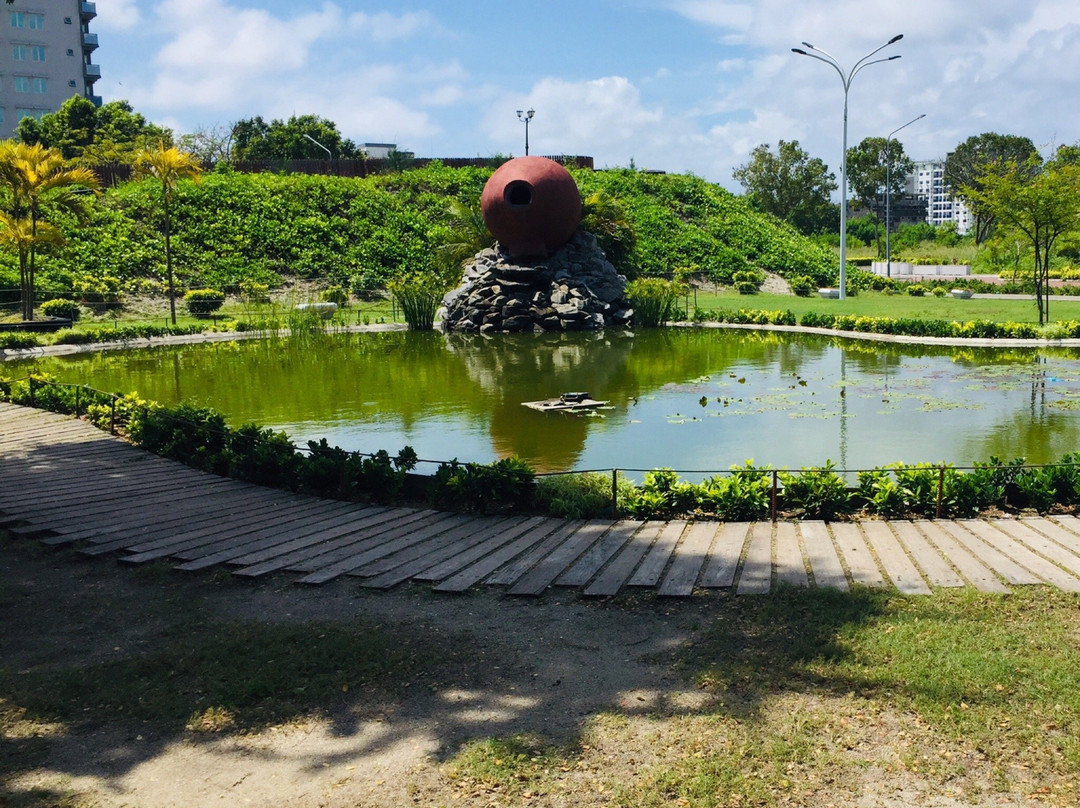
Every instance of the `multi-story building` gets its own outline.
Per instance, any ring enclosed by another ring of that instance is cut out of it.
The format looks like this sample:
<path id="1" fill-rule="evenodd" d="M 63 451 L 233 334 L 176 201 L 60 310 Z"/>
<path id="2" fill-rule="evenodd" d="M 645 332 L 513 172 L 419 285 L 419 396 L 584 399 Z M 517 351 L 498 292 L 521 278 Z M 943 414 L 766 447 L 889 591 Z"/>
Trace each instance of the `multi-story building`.
<path id="1" fill-rule="evenodd" d="M 949 191 L 943 180 L 945 160 L 915 161 L 912 173 L 907 176 L 905 192 L 927 200 L 926 221 L 934 226 L 938 226 L 950 221 L 955 222 L 958 234 L 964 235 L 974 226 L 974 218 L 970 210 L 961 199 L 954 197 Z"/>
<path id="2" fill-rule="evenodd" d="M 0 4 L 0 138 L 8 138 L 13 135 L 21 119 L 28 116 L 38 118 L 47 113 L 55 111 L 72 95 L 83 95 L 99 106 L 102 100 L 92 92 L 94 84 L 101 76 L 99 66 L 92 61 L 92 53 L 98 46 L 97 35 L 89 32 L 89 23 L 96 15 L 95 3 L 82 0 L 15 0 L 13 4 Z"/>

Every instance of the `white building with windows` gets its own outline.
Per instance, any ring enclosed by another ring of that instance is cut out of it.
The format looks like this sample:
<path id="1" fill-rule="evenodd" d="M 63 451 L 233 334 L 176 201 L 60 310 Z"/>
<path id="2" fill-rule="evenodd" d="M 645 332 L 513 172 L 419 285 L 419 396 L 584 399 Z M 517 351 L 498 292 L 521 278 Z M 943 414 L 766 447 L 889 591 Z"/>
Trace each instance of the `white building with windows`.
<path id="1" fill-rule="evenodd" d="M 943 179 L 945 160 L 914 161 L 913 172 L 906 177 L 905 192 L 926 200 L 927 204 L 926 222 L 937 227 L 949 221 L 955 222 L 958 234 L 964 235 L 974 226 L 974 217 L 964 202 L 949 193 Z"/>
<path id="2" fill-rule="evenodd" d="M 12 137 L 22 117 L 41 118 L 44 114 L 55 111 L 72 95 L 82 95 L 100 106 L 102 100 L 92 92 L 94 84 L 100 76 L 100 67 L 92 62 L 92 53 L 98 46 L 97 35 L 89 32 L 89 23 L 96 15 L 96 3 L 83 0 L 16 0 L 13 4 L 0 4 L 0 139 Z"/>

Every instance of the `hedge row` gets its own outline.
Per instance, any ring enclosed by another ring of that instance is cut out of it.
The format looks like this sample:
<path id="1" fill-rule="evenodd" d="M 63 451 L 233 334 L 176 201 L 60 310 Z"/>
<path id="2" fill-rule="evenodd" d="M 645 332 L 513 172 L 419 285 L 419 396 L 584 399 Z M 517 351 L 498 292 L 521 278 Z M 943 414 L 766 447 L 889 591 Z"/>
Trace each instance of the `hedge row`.
<path id="1" fill-rule="evenodd" d="M 520 458 L 508 458 L 487 464 L 442 462 L 432 477 L 409 475 L 419 461 L 408 445 L 392 457 L 384 450 L 368 455 L 313 441 L 300 451 L 285 434 L 250 424 L 231 429 L 213 409 L 186 404 L 166 407 L 139 399 L 135 394 L 120 397 L 39 377 L 14 381 L 0 379 L 0 400 L 61 412 L 80 414 L 104 429 L 121 425 L 132 443 L 165 457 L 213 473 L 263 485 L 339 499 L 380 502 L 427 500 L 433 506 L 484 512 L 541 509 L 554 517 L 585 518 L 611 513 L 612 479 L 597 473 L 562 475 L 536 480 L 534 471 Z M 1072 453 L 1053 466 L 1025 467 L 1022 457 L 1006 463 L 995 457 L 965 472 L 947 464 L 897 464 L 858 472 L 858 488 L 851 490 L 832 464 L 793 472 L 746 464 L 698 483 L 685 482 L 670 468 L 648 472 L 639 487 L 616 474 L 616 513 L 642 519 L 686 515 L 738 521 L 762 520 L 779 510 L 790 517 L 828 520 L 860 513 L 892 517 L 970 517 L 990 507 L 1030 508 L 1044 513 L 1054 507 L 1080 505 L 1080 453 Z"/>

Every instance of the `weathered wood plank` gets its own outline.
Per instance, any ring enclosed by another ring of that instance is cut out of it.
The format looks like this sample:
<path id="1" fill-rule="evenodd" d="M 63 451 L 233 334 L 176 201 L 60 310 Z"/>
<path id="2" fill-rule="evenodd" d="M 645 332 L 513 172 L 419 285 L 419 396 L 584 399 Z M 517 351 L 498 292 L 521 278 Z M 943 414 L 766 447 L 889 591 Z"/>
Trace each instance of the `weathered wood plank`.
<path id="1" fill-rule="evenodd" d="M 401 547 L 400 540 L 407 537 L 419 527 L 429 521 L 432 511 L 421 510 L 401 509 L 406 512 L 392 520 L 378 519 L 378 523 L 369 530 L 354 533 L 321 548 L 318 555 L 304 554 L 303 558 L 290 564 L 286 569 L 293 572 L 313 572 L 350 559 L 354 559 L 377 548 L 388 554 Z M 390 547 L 386 547 L 389 542 L 397 543 Z M 376 558 L 381 556 L 375 555 L 367 558 Z"/>
<path id="2" fill-rule="evenodd" d="M 846 564 L 853 583 L 874 587 L 885 586 L 885 580 L 868 546 L 858 523 L 850 522 L 835 522 L 831 526 L 836 546 L 839 550 Z"/>
<path id="3" fill-rule="evenodd" d="M 933 585 L 943 587 L 962 587 L 965 582 L 942 556 L 935 547 L 928 542 L 921 529 L 925 522 L 912 523 L 901 519 L 891 523 L 893 529 L 901 543 L 908 551 Z"/>
<path id="4" fill-rule="evenodd" d="M 906 554 L 886 522 L 865 521 L 860 524 L 867 539 L 894 585 L 904 594 L 930 594 L 931 590 L 912 561 Z"/>
<path id="5" fill-rule="evenodd" d="M 936 524 L 953 539 L 992 569 L 1008 583 L 1015 585 L 1026 585 L 1043 583 L 1042 579 L 1020 565 L 974 533 L 959 521 L 940 521 Z"/>
<path id="6" fill-rule="evenodd" d="M 1074 535 L 1049 518 L 1021 518 L 1018 523 L 1030 530 L 1036 531 L 1040 537 L 1045 537 L 1049 540 L 1049 544 L 1042 545 L 1042 549 L 1035 547 L 1041 553 L 1071 572 L 1080 574 L 1080 543 Z"/>
<path id="7" fill-rule="evenodd" d="M 628 543 L 642 522 L 634 522 L 618 521 L 564 573 L 553 582 L 557 586 L 583 586 L 591 580 L 610 559 Z"/>
<path id="8" fill-rule="evenodd" d="M 811 520 L 800 522 L 798 527 L 802 537 L 815 585 L 822 587 L 838 589 L 846 591 L 850 588 L 835 546 L 829 534 L 827 525 L 821 521 Z"/>
<path id="9" fill-rule="evenodd" d="M 809 579 L 795 524 L 791 522 L 778 522 L 775 526 L 776 558 L 776 576 L 778 584 L 784 584 L 804 588 L 809 586 Z"/>
<path id="10" fill-rule="evenodd" d="M 660 586 L 657 595 L 664 597 L 686 597 L 692 593 L 701 571 L 704 566 L 720 524 L 712 521 L 697 521 L 691 523 L 683 534 L 681 542 L 677 546 L 669 569 Z"/>
<path id="11" fill-rule="evenodd" d="M 634 587 L 640 586 L 649 587 L 657 585 L 686 526 L 685 522 L 674 520 L 667 523 L 655 540 L 649 552 L 626 585 Z"/>
<path id="12" fill-rule="evenodd" d="M 997 576 L 992 570 L 952 537 L 952 534 L 944 530 L 942 521 L 918 521 L 918 526 L 926 538 L 944 554 L 968 582 L 980 591 L 999 593 L 1007 593 L 1011 591 Z"/>
<path id="13" fill-rule="evenodd" d="M 563 535 L 563 531 L 568 531 L 568 525 L 564 520 L 548 519 L 544 520 L 534 528 L 484 555 L 456 570 L 445 568 L 445 563 L 428 570 L 423 574 L 434 576 L 432 580 L 442 581 L 434 587 L 435 591 L 456 593 L 465 591 L 512 560 L 522 555 L 527 551 L 542 542 L 552 541 L 554 545 L 565 539 L 569 532 Z"/>
<path id="14" fill-rule="evenodd" d="M 750 533 L 751 523 L 741 522 L 729 522 L 722 525 L 716 536 L 704 571 L 699 585 L 704 588 L 728 588 L 732 586 L 737 573 L 747 539 Z"/>
<path id="15" fill-rule="evenodd" d="M 574 520 L 566 523 L 542 542 L 527 552 L 514 558 L 504 565 L 496 569 L 485 579 L 485 583 L 491 585 L 507 586 L 513 584 L 541 561 L 574 536 L 586 523 L 582 520 Z"/>
<path id="16" fill-rule="evenodd" d="M 980 520 L 983 529 L 980 536 L 1047 582 L 1066 592 L 1080 592 L 1080 579 L 1068 573 L 1056 564 L 1032 551 L 1031 547 L 1041 552 L 1045 549 L 1055 552 L 1059 547 L 1027 526 L 1013 520 L 995 520 L 991 522 Z"/>
<path id="17" fill-rule="evenodd" d="M 348 573 L 352 577 L 377 578 L 387 573 L 398 574 L 405 570 L 404 580 L 435 564 L 469 549 L 482 542 L 493 532 L 504 526 L 508 527 L 526 521 L 526 517 L 489 517 L 481 519 L 465 514 L 456 514 L 452 520 L 447 520 L 444 530 L 427 542 L 411 545 L 396 552 L 373 561 Z"/>
<path id="18" fill-rule="evenodd" d="M 768 522 L 757 522 L 752 526 L 749 544 L 743 566 L 736 589 L 737 594 L 742 595 L 767 594 L 771 590 L 772 574 L 772 524 Z"/>
<path id="19" fill-rule="evenodd" d="M 537 596 L 549 587 L 558 576 L 608 530 L 614 523 L 609 521 L 591 520 L 585 523 L 576 533 L 517 581 L 509 590 L 509 594 L 517 596 Z"/>
<path id="20" fill-rule="evenodd" d="M 657 521 L 636 523 L 637 528 L 618 554 L 584 590 L 583 595 L 587 597 L 611 597 L 618 593 L 639 563 L 649 550 L 666 523 Z"/>

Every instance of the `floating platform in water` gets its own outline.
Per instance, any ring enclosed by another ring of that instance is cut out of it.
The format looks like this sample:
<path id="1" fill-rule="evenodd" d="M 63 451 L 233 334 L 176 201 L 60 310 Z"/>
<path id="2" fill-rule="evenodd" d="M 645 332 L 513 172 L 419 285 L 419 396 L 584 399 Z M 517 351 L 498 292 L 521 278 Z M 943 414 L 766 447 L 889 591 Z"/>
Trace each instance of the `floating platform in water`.
<path id="1" fill-rule="evenodd" d="M 578 411 L 595 409 L 607 405 L 609 401 L 592 399 L 589 393 L 585 392 L 562 393 L 558 398 L 538 401 L 523 402 L 522 405 L 541 412 L 558 411 Z"/>

